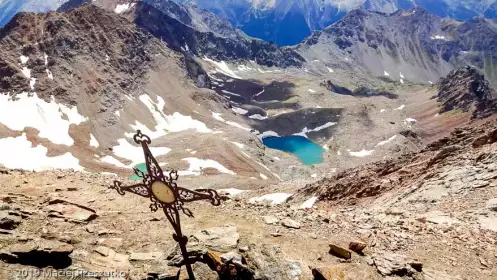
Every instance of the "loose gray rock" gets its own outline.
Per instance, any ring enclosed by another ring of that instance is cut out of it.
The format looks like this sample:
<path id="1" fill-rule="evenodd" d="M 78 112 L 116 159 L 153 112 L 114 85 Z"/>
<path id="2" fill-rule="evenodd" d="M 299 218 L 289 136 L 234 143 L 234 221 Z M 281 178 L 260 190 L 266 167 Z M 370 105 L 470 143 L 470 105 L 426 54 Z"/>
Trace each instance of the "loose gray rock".
<path id="1" fill-rule="evenodd" d="M 236 227 L 232 225 L 227 226 L 210 228 L 201 230 L 193 235 L 193 239 L 202 244 L 214 250 L 222 252 L 226 252 L 236 248 L 238 244 L 240 237 Z"/>
<path id="2" fill-rule="evenodd" d="M 293 220 L 288 218 L 287 218 L 282 221 L 282 225 L 288 228 L 300 229 L 301 226 L 299 222 Z"/>
<path id="3" fill-rule="evenodd" d="M 387 252 L 381 252 L 373 254 L 372 259 L 374 265 L 380 273 L 384 276 L 388 276 L 397 275 L 402 276 L 406 275 L 411 276 L 417 273 L 422 271 L 422 263 L 414 261 L 409 261 L 406 256 L 399 254 Z"/>
<path id="4" fill-rule="evenodd" d="M 493 211 L 497 211 L 497 198 L 495 198 L 488 200 L 486 203 L 486 208 Z"/>
<path id="5" fill-rule="evenodd" d="M 274 224 L 272 225 L 278 224 L 279 220 L 277 217 L 273 216 L 264 216 L 262 217 L 265 223 L 268 224 Z"/>
<path id="6" fill-rule="evenodd" d="M 222 261 L 225 263 L 230 262 L 235 263 L 242 264 L 243 257 L 239 254 L 236 252 L 231 251 L 220 256 Z"/>

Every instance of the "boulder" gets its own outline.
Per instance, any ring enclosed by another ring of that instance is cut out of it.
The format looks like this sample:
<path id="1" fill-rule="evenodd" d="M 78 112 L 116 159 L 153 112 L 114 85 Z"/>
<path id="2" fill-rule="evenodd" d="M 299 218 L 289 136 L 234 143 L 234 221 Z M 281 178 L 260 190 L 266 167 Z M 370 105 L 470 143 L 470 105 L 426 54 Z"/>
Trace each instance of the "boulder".
<path id="1" fill-rule="evenodd" d="M 288 228 L 299 229 L 300 229 L 301 226 L 299 222 L 293 220 L 288 218 L 282 220 L 282 225 Z"/>
<path id="2" fill-rule="evenodd" d="M 122 246 L 123 240 L 122 238 L 102 238 L 98 240 L 98 245 L 100 245 L 116 249 L 120 248 Z"/>
<path id="3" fill-rule="evenodd" d="M 53 240 L 42 240 L 38 241 L 33 241 L 25 243 L 19 243 L 11 245 L 9 248 L 10 253 L 16 256 L 16 263 L 40 267 L 46 267 L 50 266 L 57 269 L 67 268 L 72 262 L 69 256 L 73 251 L 73 245 L 68 244 Z"/>
<path id="4" fill-rule="evenodd" d="M 273 216 L 269 215 L 271 216 L 264 216 L 262 217 L 265 223 L 268 224 L 274 224 L 272 225 L 278 224 L 279 220 L 277 217 Z"/>
<path id="5" fill-rule="evenodd" d="M 362 254 L 364 249 L 366 248 L 367 244 L 363 242 L 359 241 L 353 241 L 349 243 L 349 249 L 359 254 Z"/>
<path id="6" fill-rule="evenodd" d="M 280 247 L 266 244 L 263 245 L 255 247 L 251 247 L 250 250 L 245 257 L 246 257 L 247 266 L 254 272 L 254 279 L 268 279 L 266 280 L 275 279 L 285 280 L 304 279 L 311 279 L 309 270 L 299 262 L 294 260 L 287 259 L 281 250 Z"/>
<path id="7" fill-rule="evenodd" d="M 337 257 L 345 259 L 350 259 L 351 257 L 351 252 L 348 250 L 339 246 L 333 244 L 329 244 L 330 249 L 329 252 L 331 254 Z"/>
<path id="8" fill-rule="evenodd" d="M 492 211 L 497 211 L 497 198 L 495 198 L 488 200 L 486 203 L 486 208 Z"/>
<path id="9" fill-rule="evenodd" d="M 183 257 L 179 244 L 177 244 L 172 248 L 170 252 L 166 254 L 166 260 L 168 261 L 168 265 L 171 266 L 178 266 L 178 267 L 183 265 Z M 196 261 L 201 259 L 201 257 L 207 253 L 207 251 L 204 247 L 199 244 L 191 243 L 187 243 L 187 246 L 188 256 L 191 261 Z"/>
<path id="10" fill-rule="evenodd" d="M 419 218 L 417 219 L 422 221 L 424 220 L 431 223 L 445 225 L 451 226 L 451 225 L 459 223 L 459 220 L 456 219 L 451 217 L 450 216 L 449 214 L 441 212 L 442 211 L 432 211 L 423 215 Z"/>
<path id="11" fill-rule="evenodd" d="M 94 210 L 88 207 L 60 199 L 54 199 L 50 201 L 47 207 L 49 211 L 49 217 L 56 217 L 63 218 L 69 221 L 78 223 L 82 223 L 91 221 L 98 217 L 98 216 Z"/>
<path id="12" fill-rule="evenodd" d="M 232 251 L 219 256 L 221 257 L 222 262 L 227 263 L 229 262 L 242 264 L 243 262 L 243 258 L 239 253 Z"/>
<path id="13" fill-rule="evenodd" d="M 384 276 L 391 276 L 395 275 L 404 276 L 406 275 L 411 276 L 417 273 L 422 271 L 422 263 L 415 261 L 410 261 L 406 256 L 399 254 L 387 252 L 380 252 L 373 254 L 372 259 L 374 265 L 377 269 L 380 274 Z"/>
<path id="14" fill-rule="evenodd" d="M 109 268 L 122 269 L 130 268 L 132 267 L 129 261 L 129 256 L 115 252 L 113 249 L 103 246 L 99 246 L 94 249 L 94 253 L 90 256 L 89 255 L 88 261 L 93 265 Z"/>
<path id="15" fill-rule="evenodd" d="M 222 252 L 227 252 L 237 247 L 240 236 L 238 232 L 236 227 L 232 225 L 226 225 L 228 226 L 210 228 L 201 230 L 193 235 L 193 239 L 209 248 Z"/>

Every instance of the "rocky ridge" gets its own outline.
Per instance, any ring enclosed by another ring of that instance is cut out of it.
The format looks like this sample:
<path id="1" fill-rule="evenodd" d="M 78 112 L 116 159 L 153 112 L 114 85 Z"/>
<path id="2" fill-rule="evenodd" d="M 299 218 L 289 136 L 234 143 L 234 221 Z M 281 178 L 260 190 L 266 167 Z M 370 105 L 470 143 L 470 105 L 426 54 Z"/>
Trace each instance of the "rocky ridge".
<path id="1" fill-rule="evenodd" d="M 472 111 L 473 118 L 485 118 L 497 112 L 497 92 L 491 88 L 483 75 L 479 74 L 477 70 L 469 66 L 455 70 L 452 70 L 447 76 L 441 79 L 438 83 L 439 92 L 438 93 L 438 100 L 441 104 L 440 114 L 452 110 L 459 109 L 465 111 Z"/>

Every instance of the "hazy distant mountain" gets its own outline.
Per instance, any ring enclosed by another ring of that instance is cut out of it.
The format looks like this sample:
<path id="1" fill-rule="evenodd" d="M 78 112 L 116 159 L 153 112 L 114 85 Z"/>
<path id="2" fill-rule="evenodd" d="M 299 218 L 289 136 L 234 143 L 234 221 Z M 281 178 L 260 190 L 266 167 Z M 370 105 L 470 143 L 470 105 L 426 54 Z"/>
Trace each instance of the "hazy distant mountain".
<path id="1" fill-rule="evenodd" d="M 323 1 L 309 0 L 273 0 L 269 1 L 251 0 L 175 0 L 179 2 L 195 4 L 202 8 L 207 9 L 222 17 L 227 19 L 236 27 L 242 30 L 250 36 L 260 38 L 267 41 L 273 41 L 281 45 L 293 45 L 299 43 L 302 39 L 311 34 L 313 30 L 322 29 L 340 19 L 349 11 L 360 6 L 365 0 L 327 0 Z"/>
<path id="2" fill-rule="evenodd" d="M 222 17 L 227 19 L 236 27 L 242 30 L 250 36 L 260 38 L 267 41 L 273 41 L 281 45 L 291 45 L 296 44 L 316 30 L 320 30 L 334 23 L 344 17 L 348 11 L 360 7 L 385 13 L 392 13 L 400 9 L 410 9 L 418 6 L 436 15 L 461 20 L 466 20 L 480 15 L 492 18 L 497 16 L 497 0 L 327 0 L 323 1 L 309 0 L 174 0 L 178 2 L 195 4 L 202 8 L 207 9 Z"/>
<path id="3" fill-rule="evenodd" d="M 38 12 L 44 12 L 57 9 L 61 4 L 68 0 L 0 0 L 0 27 L 3 26 L 10 21 L 11 18 L 17 13 L 21 11 Z"/>

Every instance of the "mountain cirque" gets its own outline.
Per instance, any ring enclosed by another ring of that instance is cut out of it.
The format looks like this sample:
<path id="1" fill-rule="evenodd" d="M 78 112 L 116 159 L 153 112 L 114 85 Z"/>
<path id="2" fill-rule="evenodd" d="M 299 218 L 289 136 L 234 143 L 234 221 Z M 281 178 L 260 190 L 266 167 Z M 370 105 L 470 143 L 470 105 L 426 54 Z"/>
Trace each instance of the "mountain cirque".
<path id="1" fill-rule="evenodd" d="M 410 72 L 383 68 L 378 75 L 372 75 L 366 67 L 352 67 L 360 53 L 352 45 L 322 57 L 323 37 L 335 40 L 326 47 L 347 46 L 345 28 L 356 22 L 377 22 L 387 31 L 390 20 L 380 14 L 359 10 L 340 23 L 296 48 L 287 48 L 246 38 L 229 27 L 213 34 L 210 30 L 225 23 L 206 12 L 183 10 L 180 6 L 110 1 L 95 2 L 99 7 L 87 5 L 69 11 L 44 14 L 20 13 L 0 33 L 0 82 L 4 91 L 1 95 L 0 134 L 1 159 L 0 180 L 0 275 L 7 280 L 9 271 L 29 267 L 81 268 L 91 271 L 123 269 L 131 279 L 173 277 L 182 261 L 171 235 L 171 228 L 161 213 L 150 213 L 146 199 L 129 195 L 121 196 L 109 189 L 115 176 L 129 177 L 132 166 L 143 161 L 142 149 L 131 142 L 137 128 L 153 138 L 152 151 L 165 169 L 179 169 L 181 186 L 193 189 L 213 187 L 226 197 L 218 208 L 201 202 L 188 205 L 196 217 L 182 219 L 199 279 L 226 279 L 235 269 L 240 279 L 413 279 L 494 279 L 497 271 L 496 231 L 496 122 L 491 110 L 495 97 L 489 83 L 474 68 L 459 68 L 435 85 L 414 82 Z M 260 138 L 271 135 L 304 135 L 325 148 L 323 164 L 304 166 L 290 154 L 265 148 Z M 439 45 L 432 54 L 433 79 L 458 65 L 441 63 L 435 56 L 460 49 L 436 37 Z M 366 36 L 369 32 L 356 28 L 350 39 L 389 46 L 387 38 L 396 32 Z M 427 19 L 442 25 L 447 23 L 418 9 L 388 16 L 392 18 L 407 17 L 411 23 Z M 448 22 L 451 32 L 470 32 L 473 24 L 491 29 L 488 20 L 468 22 L 470 28 Z M 474 35 L 484 42 L 482 53 L 494 51 L 482 34 Z M 420 28 L 420 36 L 444 36 L 438 33 Z M 402 67 L 415 67 L 408 55 L 401 60 Z M 426 53 L 416 58 L 427 59 L 432 44 L 424 42 Z M 268 57 L 267 64 L 252 58 Z M 396 45 L 400 53 L 410 46 Z"/>

